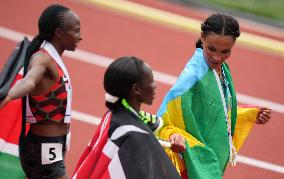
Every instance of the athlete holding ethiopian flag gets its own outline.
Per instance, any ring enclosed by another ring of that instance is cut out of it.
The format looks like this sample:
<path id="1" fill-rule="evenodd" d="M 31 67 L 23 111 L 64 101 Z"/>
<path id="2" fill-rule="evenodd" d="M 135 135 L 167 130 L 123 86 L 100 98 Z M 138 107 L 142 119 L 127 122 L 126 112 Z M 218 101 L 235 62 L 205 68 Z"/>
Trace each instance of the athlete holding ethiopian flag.
<path id="1" fill-rule="evenodd" d="M 198 179 L 210 178 L 219 179 L 223 177 L 227 164 L 236 165 L 236 152 L 238 151 L 255 123 L 264 124 L 271 118 L 271 109 L 266 107 L 248 106 L 237 106 L 237 100 L 232 78 L 229 68 L 226 61 L 230 56 L 233 47 L 237 38 L 240 34 L 238 22 L 233 17 L 222 14 L 213 14 L 204 21 L 201 26 L 201 37 L 196 44 L 196 50 L 182 72 L 174 85 L 165 96 L 157 115 L 163 118 L 165 126 L 159 133 L 159 137 L 165 140 L 169 139 L 177 133 L 183 136 L 185 140 L 186 150 L 180 154 L 169 149 L 165 149 L 183 178 Z"/>

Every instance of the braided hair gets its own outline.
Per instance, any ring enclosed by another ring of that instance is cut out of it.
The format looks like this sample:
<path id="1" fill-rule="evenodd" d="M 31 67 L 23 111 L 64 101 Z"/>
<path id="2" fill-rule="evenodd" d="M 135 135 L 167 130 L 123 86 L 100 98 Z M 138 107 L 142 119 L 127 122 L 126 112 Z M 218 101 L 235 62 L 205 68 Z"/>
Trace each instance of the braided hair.
<path id="1" fill-rule="evenodd" d="M 123 57 L 119 58 L 110 64 L 106 70 L 104 77 L 104 87 L 106 92 L 113 96 L 115 96 L 119 98 L 117 102 L 113 103 L 106 101 L 106 105 L 109 109 L 113 110 L 119 106 L 121 105 L 121 101 L 123 98 L 127 98 L 129 97 L 129 93 L 131 89 L 133 84 L 136 83 L 141 84 L 143 81 L 143 69 L 144 61 L 136 57 L 132 56 L 128 57 Z"/>
<path id="2" fill-rule="evenodd" d="M 52 38 L 54 34 L 55 29 L 59 27 L 59 28 L 63 28 L 64 26 L 64 16 L 69 10 L 69 9 L 61 5 L 52 5 L 48 7 L 42 12 L 42 13 L 38 21 L 38 26 L 39 32 L 33 39 L 30 43 L 26 51 L 26 53 L 24 65 L 24 76 L 26 75 L 31 57 L 33 53 L 37 51 L 44 40 L 50 41 Z M 27 97 L 25 95 L 22 99 L 22 127 L 19 139 L 19 150 L 23 152 L 25 143 L 26 123 L 26 101 Z"/>
<path id="3" fill-rule="evenodd" d="M 231 16 L 223 14 L 217 14 L 219 13 L 209 16 L 201 25 L 201 30 L 205 37 L 212 32 L 219 35 L 227 36 L 231 36 L 234 40 L 238 37 L 240 36 L 239 24 L 237 20 Z M 200 38 L 196 43 L 196 48 L 202 48 L 202 43 Z"/>
<path id="4" fill-rule="evenodd" d="M 64 16 L 70 9 L 61 5 L 54 4 L 46 8 L 42 13 L 38 21 L 38 28 L 39 32 L 33 39 L 29 45 L 26 52 L 25 62 L 24 67 L 24 76 L 27 72 L 27 69 L 32 55 L 35 52 L 40 48 L 40 46 L 44 40 L 50 41 L 52 38 L 54 34 L 55 29 L 59 27 L 59 28 L 63 28 L 64 26 L 65 20 Z"/>

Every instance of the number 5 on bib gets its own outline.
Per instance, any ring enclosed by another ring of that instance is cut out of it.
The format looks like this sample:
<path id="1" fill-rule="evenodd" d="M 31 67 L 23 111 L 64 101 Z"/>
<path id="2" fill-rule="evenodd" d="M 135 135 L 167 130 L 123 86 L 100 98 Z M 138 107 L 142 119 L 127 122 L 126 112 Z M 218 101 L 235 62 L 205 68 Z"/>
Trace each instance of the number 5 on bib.
<path id="1" fill-rule="evenodd" d="M 58 161 L 63 160 L 62 153 L 63 144 L 59 143 L 42 143 L 41 152 L 42 165 L 49 164 L 51 164 Z"/>

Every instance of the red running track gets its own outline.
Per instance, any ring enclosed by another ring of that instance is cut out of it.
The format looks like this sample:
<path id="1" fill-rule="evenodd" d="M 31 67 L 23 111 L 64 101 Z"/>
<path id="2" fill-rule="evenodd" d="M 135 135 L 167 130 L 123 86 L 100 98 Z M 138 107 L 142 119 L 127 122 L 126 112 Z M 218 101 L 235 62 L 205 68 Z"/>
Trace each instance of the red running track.
<path id="1" fill-rule="evenodd" d="M 94 5 L 80 1 L 63 0 L 57 1 L 42 1 L 30 0 L 28 5 L 24 0 L 12 0 L 0 2 L 0 26 L 28 34 L 33 35 L 37 34 L 37 20 L 44 7 L 54 2 L 63 4 L 69 7 L 79 14 L 81 20 L 81 24 L 83 40 L 78 49 L 112 58 L 128 55 L 134 55 L 143 59 L 152 66 L 154 70 L 177 76 L 183 68 L 188 59 L 192 54 L 194 50 L 194 44 L 198 37 L 197 35 L 182 31 L 162 25 L 149 22 L 99 8 Z M 277 103 L 284 104 L 283 91 L 284 84 L 283 75 L 284 57 L 266 53 L 247 48 L 237 45 L 234 49 L 229 62 L 234 79 L 237 92 L 248 95 L 272 101 Z M 104 106 L 104 93 L 102 81 L 105 68 L 74 60 L 70 58 L 64 57 L 65 62 L 70 72 L 74 89 L 74 98 L 73 109 L 85 113 L 96 116 L 102 116 L 106 109 Z M 284 146 L 282 140 L 284 136 L 283 129 L 283 120 L 284 114 L 275 112 L 272 121 L 265 126 L 256 126 L 239 154 L 278 165 L 284 166 L 284 157 L 282 153 Z M 72 125 L 72 138 L 71 149 L 67 156 L 67 166 L 69 174 L 71 174 L 79 157 L 96 129 L 96 126 L 81 122 L 77 120 L 73 120 Z M 223 178 L 248 178 L 252 179 L 261 177 L 264 178 L 283 178 L 283 174 L 240 163 L 234 168 L 229 167 Z M 157 95 L 154 104 L 150 107 L 145 105 L 144 109 L 149 111 L 155 113 L 161 102 L 163 97 L 170 86 L 162 83 L 158 83 Z M 1 53 L 0 54 L 0 66 L 2 67 L 5 60 L 15 45 L 15 42 L 4 38 L 0 38 Z M 152 7 L 161 8 L 161 4 L 163 9 L 191 17 L 191 13 L 182 7 L 170 5 L 160 1 L 157 3 L 150 3 Z M 204 15 L 193 12 L 192 17 L 204 17 Z M 149 4 L 146 0 L 139 3 Z"/>

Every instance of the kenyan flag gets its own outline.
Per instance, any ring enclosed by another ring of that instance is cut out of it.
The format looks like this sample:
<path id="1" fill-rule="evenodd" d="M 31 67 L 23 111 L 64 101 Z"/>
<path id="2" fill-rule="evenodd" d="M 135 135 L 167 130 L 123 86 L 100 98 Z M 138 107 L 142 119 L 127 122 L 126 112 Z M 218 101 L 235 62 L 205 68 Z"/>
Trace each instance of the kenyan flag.
<path id="1" fill-rule="evenodd" d="M 1 127 L 0 134 L 0 178 L 25 178 L 25 175 L 22 169 L 19 158 L 19 152 L 18 148 L 19 138 L 21 130 L 22 116 L 22 100 L 18 99 L 13 101 L 8 104 L 4 108 L 0 110 Z M 17 75 L 17 79 L 21 78 L 21 75 Z"/>
<path id="2" fill-rule="evenodd" d="M 21 129 L 22 108 L 21 106 L 22 102 L 20 98 L 19 100 L 14 100 L 14 101 L 10 103 L 1 110 L 0 111 L 1 126 L 0 135 L 0 178 L 11 178 L 15 179 L 20 178 L 25 178 L 25 175 L 22 169 L 19 159 L 18 145 L 19 137 Z"/>
<path id="3" fill-rule="evenodd" d="M 13 178 L 14 179 L 21 178 L 25 178 L 25 175 L 20 164 L 18 148 L 19 138 L 21 130 L 22 118 L 22 99 L 17 99 L 19 100 L 14 100 L 5 106 L 4 108 L 0 109 L 0 122 L 1 126 L 0 135 L 0 178 L 7 179 Z M 15 82 L 23 77 L 22 72 L 27 46 L 28 48 L 29 43 L 28 39 L 24 37 L 24 40 L 20 42 L 12 52 L 0 74 L 0 100 L 3 100 L 7 95 L 9 90 Z"/>

